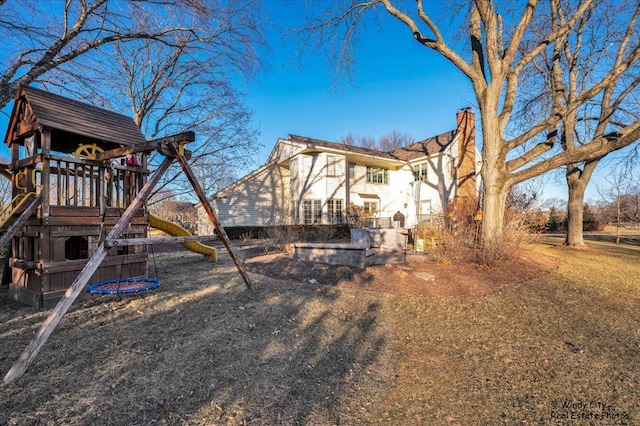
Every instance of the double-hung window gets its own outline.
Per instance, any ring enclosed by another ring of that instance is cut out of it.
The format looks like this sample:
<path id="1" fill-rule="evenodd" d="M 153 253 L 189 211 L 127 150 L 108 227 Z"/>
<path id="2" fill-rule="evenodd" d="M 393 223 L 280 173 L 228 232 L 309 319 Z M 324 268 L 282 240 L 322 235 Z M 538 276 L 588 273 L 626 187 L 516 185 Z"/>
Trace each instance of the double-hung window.
<path id="1" fill-rule="evenodd" d="M 364 204 L 364 210 L 365 214 L 369 217 L 375 217 L 377 213 L 378 209 L 378 202 L 376 201 L 365 201 Z"/>
<path id="2" fill-rule="evenodd" d="M 333 177 L 337 176 L 337 166 L 339 159 L 337 156 L 331 155 L 327 155 L 327 166 L 326 164 L 327 172 L 327 176 L 329 177 Z"/>
<path id="3" fill-rule="evenodd" d="M 343 209 L 343 199 L 328 199 L 327 202 L 327 212 L 330 223 L 335 224 L 339 224 L 344 222 Z"/>
<path id="4" fill-rule="evenodd" d="M 318 224 L 322 223 L 322 205 L 321 200 L 303 200 L 303 208 L 304 224 L 308 225 L 313 224 Z"/>
<path id="5" fill-rule="evenodd" d="M 367 166 L 367 183 L 382 184 L 388 184 L 388 169 L 377 167 Z"/>
<path id="6" fill-rule="evenodd" d="M 427 163 L 419 163 L 421 164 L 414 165 L 413 168 L 414 181 L 418 182 L 418 181 L 427 183 L 428 179 L 428 170 L 429 164 Z"/>

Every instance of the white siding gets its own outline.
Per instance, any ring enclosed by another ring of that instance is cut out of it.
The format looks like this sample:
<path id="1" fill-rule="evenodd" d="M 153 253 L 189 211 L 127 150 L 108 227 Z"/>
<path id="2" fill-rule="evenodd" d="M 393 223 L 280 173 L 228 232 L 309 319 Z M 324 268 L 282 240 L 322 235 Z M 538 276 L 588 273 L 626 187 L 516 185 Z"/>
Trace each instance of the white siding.
<path id="1" fill-rule="evenodd" d="M 325 164 L 325 159 L 324 155 L 297 155 L 299 168 L 298 183 L 298 196 L 299 200 L 308 199 L 321 199 L 326 197 Z"/>
<path id="2" fill-rule="evenodd" d="M 279 139 L 276 145 L 268 158 L 267 163 L 274 162 L 279 163 L 293 156 L 297 153 L 303 150 L 305 147 L 304 145 L 294 142 L 288 139 Z"/>
<path id="3" fill-rule="evenodd" d="M 333 154 L 325 154 L 323 155 L 326 167 L 325 170 L 325 194 L 323 200 L 323 223 L 331 223 L 327 204 L 328 200 L 341 200 L 342 204 L 343 214 L 347 206 L 346 202 L 347 202 L 346 190 L 347 186 L 346 177 L 346 161 L 344 156 Z"/>
<path id="4" fill-rule="evenodd" d="M 448 154 L 453 151 L 447 150 L 445 153 L 429 157 L 412 163 L 412 167 L 419 163 L 428 164 L 428 178 L 427 182 L 415 182 L 416 209 L 419 209 L 419 205 L 424 201 L 430 200 L 432 209 L 435 215 L 444 212 L 444 204 L 452 201 L 457 193 L 457 183 L 452 174 L 452 166 L 457 161 Z M 458 142 L 453 142 L 456 146 Z"/>
<path id="5" fill-rule="evenodd" d="M 370 202 L 376 200 L 366 196 L 375 195 L 379 200 L 378 209 L 379 207 L 378 217 L 383 218 L 391 218 L 399 211 L 407 218 L 413 214 L 409 207 L 413 204 L 413 192 L 411 184 L 413 177 L 411 167 L 406 166 L 398 170 L 388 169 L 388 184 L 367 183 L 367 166 L 362 164 L 356 164 L 354 178 L 350 180 L 350 202 L 361 206 L 366 202 Z"/>
<path id="6" fill-rule="evenodd" d="M 289 213 L 289 177 L 288 170 L 271 163 L 232 185 L 219 194 L 216 203 L 219 213 L 219 219 L 223 226 L 248 226 L 282 224 Z"/>
<path id="7" fill-rule="evenodd" d="M 410 227 L 416 225 L 421 206 L 430 206 L 429 210 L 438 213 L 446 210 L 443 205 L 454 199 L 457 191 L 455 178 L 452 174 L 452 164 L 457 166 L 458 144 L 457 139 L 442 153 L 426 158 L 417 159 L 408 164 L 403 165 L 380 158 L 372 158 L 352 152 L 344 154 L 340 151 L 309 153 L 301 153 L 309 146 L 287 139 L 279 139 L 269 158 L 269 163 L 219 193 L 217 203 L 219 218 L 224 226 L 265 225 L 292 223 L 292 204 L 297 204 L 300 224 L 304 221 L 302 206 L 305 200 L 313 201 L 314 212 L 317 200 L 321 203 L 323 224 L 328 222 L 328 200 L 342 200 L 342 206 L 345 210 L 350 202 L 362 206 L 366 202 L 377 202 L 377 217 L 391 219 L 398 211 L 405 216 L 405 226 Z M 378 164 L 389 164 L 387 183 L 367 183 L 367 165 L 369 161 Z M 421 163 L 426 164 L 428 168 L 427 182 L 414 182 L 413 165 Z M 350 177 L 350 162 L 355 162 L 355 176 Z M 314 146 L 314 150 L 323 148 Z"/>
<path id="8" fill-rule="evenodd" d="M 297 202 L 300 207 L 304 200 L 320 200 L 322 208 L 322 223 L 329 223 L 328 214 L 327 199 L 342 200 L 342 207 L 346 209 L 346 181 L 344 156 L 324 153 L 314 155 L 300 154 L 291 159 L 289 163 L 292 177 L 289 192 L 291 200 Z M 329 165 L 329 158 L 333 159 L 333 167 Z M 300 223 L 304 219 L 300 209 Z M 328 174 L 331 167 L 332 174 Z"/>

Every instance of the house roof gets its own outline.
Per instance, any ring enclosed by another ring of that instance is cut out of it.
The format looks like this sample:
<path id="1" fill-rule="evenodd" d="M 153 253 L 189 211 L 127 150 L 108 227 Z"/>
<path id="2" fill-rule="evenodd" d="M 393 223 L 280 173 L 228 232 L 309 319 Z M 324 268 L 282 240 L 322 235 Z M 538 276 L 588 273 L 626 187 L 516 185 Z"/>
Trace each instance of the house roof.
<path id="1" fill-rule="evenodd" d="M 387 152 L 350 145 L 316 139 L 290 134 L 288 139 L 294 142 L 305 144 L 309 148 L 327 148 L 356 154 L 360 154 L 395 160 L 399 159 L 391 153 Z"/>
<path id="2" fill-rule="evenodd" d="M 68 134 L 81 136 L 75 139 L 87 140 L 110 145 L 130 145 L 146 142 L 145 138 L 132 118 L 124 115 L 100 108 L 29 86 L 22 86 L 18 92 L 12 115 L 16 114 L 25 101 L 33 114 L 31 128 L 44 127 L 49 128 L 65 139 Z M 7 144 L 12 143 L 9 129 L 5 141 Z"/>
<path id="3" fill-rule="evenodd" d="M 453 130 L 427 139 L 426 139 L 396 150 L 391 153 L 394 157 L 404 161 L 409 161 L 443 152 L 451 145 L 457 135 L 457 130 Z"/>
<path id="4" fill-rule="evenodd" d="M 457 130 L 454 130 L 429 138 L 414 143 L 405 147 L 395 150 L 391 152 L 387 152 L 350 145 L 316 139 L 295 135 L 289 135 L 288 140 L 305 145 L 309 148 L 322 148 L 336 150 L 356 154 L 366 155 L 381 158 L 392 160 L 409 161 L 428 156 L 444 152 L 450 146 L 457 136 Z"/>

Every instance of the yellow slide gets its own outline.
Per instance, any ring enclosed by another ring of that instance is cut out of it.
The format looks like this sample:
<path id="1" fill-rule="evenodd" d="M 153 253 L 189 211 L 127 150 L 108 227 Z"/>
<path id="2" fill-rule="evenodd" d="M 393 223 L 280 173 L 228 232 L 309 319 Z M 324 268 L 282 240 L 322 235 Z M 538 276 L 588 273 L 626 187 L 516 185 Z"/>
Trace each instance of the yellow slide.
<path id="1" fill-rule="evenodd" d="M 189 231 L 175 223 L 165 220 L 151 214 L 148 215 L 149 226 L 155 228 L 173 236 L 190 236 L 191 234 Z M 203 254 L 207 260 L 217 262 L 217 249 L 213 247 L 205 245 L 198 241 L 186 241 L 182 243 L 187 249 L 200 254 Z"/>

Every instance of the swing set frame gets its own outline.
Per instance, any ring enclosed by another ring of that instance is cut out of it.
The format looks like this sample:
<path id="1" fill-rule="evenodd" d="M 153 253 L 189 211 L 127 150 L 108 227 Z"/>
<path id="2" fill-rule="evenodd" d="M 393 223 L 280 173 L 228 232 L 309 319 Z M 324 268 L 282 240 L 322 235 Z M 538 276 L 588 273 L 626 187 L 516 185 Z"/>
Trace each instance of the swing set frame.
<path id="1" fill-rule="evenodd" d="M 82 270 L 44 322 L 36 334 L 3 379 L 4 383 L 10 383 L 23 375 L 44 345 L 52 333 L 107 255 L 108 250 L 112 247 L 119 245 L 152 244 L 153 238 L 137 239 L 150 241 L 130 241 L 119 238 L 127 227 L 136 213 L 142 208 L 156 185 L 174 161 L 178 162 L 203 206 L 219 238 L 223 243 L 246 285 L 250 289 L 252 285 L 251 281 L 241 261 L 236 255 L 229 239 L 224 229 L 215 216 L 214 210 L 206 196 L 204 191 L 187 161 L 190 155 L 189 151 L 185 149 L 186 144 L 195 141 L 195 134 L 191 132 L 184 132 L 179 134 L 148 142 L 92 154 L 90 159 L 97 160 L 102 160 L 156 150 L 165 157 L 156 171 L 152 174 L 122 215 L 116 224 L 91 256 Z M 184 239 L 185 242 L 189 237 L 172 237 L 170 241 L 175 242 Z"/>

